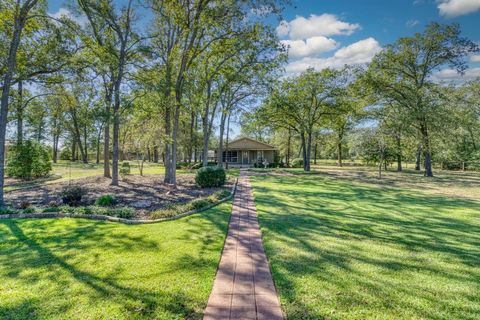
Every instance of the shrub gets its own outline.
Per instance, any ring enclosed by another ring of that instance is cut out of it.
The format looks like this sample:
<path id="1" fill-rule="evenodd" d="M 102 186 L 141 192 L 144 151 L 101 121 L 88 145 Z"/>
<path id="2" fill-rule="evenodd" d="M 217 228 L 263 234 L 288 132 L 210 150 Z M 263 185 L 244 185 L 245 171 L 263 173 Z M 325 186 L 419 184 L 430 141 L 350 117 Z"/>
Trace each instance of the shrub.
<path id="1" fill-rule="evenodd" d="M 153 211 L 154 212 L 151 212 L 150 216 L 152 219 L 156 219 L 163 218 L 172 217 L 180 213 L 177 208 L 173 207 L 169 207 L 171 208 L 167 208 Z"/>
<path id="2" fill-rule="evenodd" d="M 132 218 L 135 214 L 135 210 L 131 208 L 127 207 L 119 207 L 121 208 L 116 208 L 111 210 L 111 215 L 116 216 L 122 218 Z"/>
<path id="3" fill-rule="evenodd" d="M 185 169 L 189 168 L 190 164 L 186 162 L 177 162 L 176 165 L 176 169 Z"/>
<path id="4" fill-rule="evenodd" d="M 103 195 L 96 199 L 95 204 L 99 206 L 108 207 L 106 206 L 111 206 L 115 205 L 116 201 L 116 200 L 115 196 L 110 194 L 105 194 L 107 195 Z"/>
<path id="5" fill-rule="evenodd" d="M 191 204 L 193 208 L 193 210 L 199 210 L 212 204 L 213 202 L 213 200 L 209 198 L 204 198 L 202 199 L 197 199 L 192 201 Z"/>
<path id="6" fill-rule="evenodd" d="M 131 170 L 129 162 L 122 162 L 122 163 L 119 169 L 119 173 L 122 177 L 130 174 L 131 172 Z"/>
<path id="7" fill-rule="evenodd" d="M 226 175 L 225 171 L 222 167 L 214 166 L 209 166 L 207 167 L 203 167 L 198 170 L 196 174 L 195 181 L 199 186 L 203 188 L 212 187 L 219 187 L 225 184 L 226 180 Z"/>
<path id="8" fill-rule="evenodd" d="M 0 214 L 12 214 L 19 213 L 14 208 L 10 207 L 0 207 Z"/>
<path id="9" fill-rule="evenodd" d="M 231 192 L 228 190 L 221 190 L 216 192 L 211 196 L 217 201 L 221 200 L 231 195 Z"/>
<path id="10" fill-rule="evenodd" d="M 60 152 L 59 158 L 61 159 L 59 160 L 68 160 L 68 161 L 72 160 L 72 156 L 70 148 L 63 148 Z"/>
<path id="11" fill-rule="evenodd" d="M 72 187 L 68 187 L 63 190 L 61 194 L 61 198 L 63 203 L 71 206 L 75 206 L 80 204 L 82 198 L 86 193 L 86 191 L 82 188 L 78 186 L 74 186 Z"/>
<path id="12" fill-rule="evenodd" d="M 53 206 L 49 207 L 43 208 L 42 212 L 47 213 L 54 212 L 58 212 L 60 211 L 60 207 L 56 206 Z"/>
<path id="13" fill-rule="evenodd" d="M 297 159 L 293 159 L 291 163 L 291 167 L 294 168 L 299 168 L 303 167 L 304 163 L 304 162 L 302 158 L 295 158 Z"/>
<path id="14" fill-rule="evenodd" d="M 52 167 L 48 150 L 45 146 L 33 141 L 28 140 L 14 146 L 9 150 L 6 170 L 6 174 L 11 177 L 29 180 L 47 176 L 52 169 Z"/>
<path id="15" fill-rule="evenodd" d="M 28 207 L 22 210 L 24 211 L 21 212 L 25 213 L 29 214 L 27 213 L 33 213 L 35 212 L 35 208 L 33 207 Z"/>

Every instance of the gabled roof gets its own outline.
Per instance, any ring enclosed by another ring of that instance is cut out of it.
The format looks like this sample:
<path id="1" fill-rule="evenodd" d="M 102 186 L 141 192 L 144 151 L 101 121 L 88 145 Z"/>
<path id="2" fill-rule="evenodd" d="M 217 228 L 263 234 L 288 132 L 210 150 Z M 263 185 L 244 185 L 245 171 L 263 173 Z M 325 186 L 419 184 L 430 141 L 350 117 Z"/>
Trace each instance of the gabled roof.
<path id="1" fill-rule="evenodd" d="M 228 149 L 231 150 L 235 150 L 233 149 L 240 150 L 276 150 L 276 148 L 275 147 L 270 145 L 250 138 L 244 137 L 240 138 L 232 141 L 228 143 Z"/>

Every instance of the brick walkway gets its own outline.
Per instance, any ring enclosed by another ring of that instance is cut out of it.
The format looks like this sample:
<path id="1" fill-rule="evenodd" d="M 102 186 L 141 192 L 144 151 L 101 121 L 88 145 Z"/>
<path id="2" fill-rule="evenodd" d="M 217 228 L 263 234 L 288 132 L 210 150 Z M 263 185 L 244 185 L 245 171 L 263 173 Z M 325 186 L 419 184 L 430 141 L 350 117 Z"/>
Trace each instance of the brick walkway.
<path id="1" fill-rule="evenodd" d="M 283 319 L 279 301 L 270 271 L 269 264 L 264 251 L 249 179 L 246 172 L 242 171 L 240 176 L 232 209 L 232 214 L 227 237 L 213 287 L 204 316 L 204 320 L 211 320 L 216 319 L 220 320 L 237 319 L 279 320 Z"/>

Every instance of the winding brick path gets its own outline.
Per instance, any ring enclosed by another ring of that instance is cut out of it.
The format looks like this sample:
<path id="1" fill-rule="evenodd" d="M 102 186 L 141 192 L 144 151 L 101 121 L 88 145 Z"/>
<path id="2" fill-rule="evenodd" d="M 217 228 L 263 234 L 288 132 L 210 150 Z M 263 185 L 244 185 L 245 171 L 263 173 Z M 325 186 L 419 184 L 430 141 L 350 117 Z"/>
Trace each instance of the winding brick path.
<path id="1" fill-rule="evenodd" d="M 242 171 L 240 176 L 232 209 L 232 214 L 227 237 L 213 287 L 204 316 L 204 320 L 253 319 L 264 320 L 279 320 L 283 319 L 279 301 L 263 246 L 250 182 L 246 172 Z"/>

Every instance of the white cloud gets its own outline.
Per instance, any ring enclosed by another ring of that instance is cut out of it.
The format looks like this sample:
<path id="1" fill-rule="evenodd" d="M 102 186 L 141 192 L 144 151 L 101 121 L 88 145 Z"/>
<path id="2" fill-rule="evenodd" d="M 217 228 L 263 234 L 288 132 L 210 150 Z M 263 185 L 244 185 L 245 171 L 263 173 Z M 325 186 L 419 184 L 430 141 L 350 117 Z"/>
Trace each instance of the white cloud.
<path id="1" fill-rule="evenodd" d="M 63 17 L 69 18 L 70 19 L 74 21 L 80 25 L 85 25 L 87 22 L 87 18 L 83 16 L 76 16 L 69 10 L 65 8 L 59 8 L 58 12 L 50 13 L 48 15 L 56 19 L 60 19 Z"/>
<path id="2" fill-rule="evenodd" d="M 337 50 L 332 57 L 324 58 L 305 57 L 305 58 L 291 62 L 286 67 L 286 72 L 290 74 L 299 73 L 307 69 L 312 67 L 317 70 L 319 70 L 330 67 L 333 68 L 340 68 L 346 65 L 350 65 L 367 63 L 371 61 L 375 54 L 381 51 L 381 47 L 377 40 L 371 37 L 357 42 Z"/>
<path id="3" fill-rule="evenodd" d="M 454 17 L 464 15 L 480 10 L 480 0 L 441 0 L 438 6 L 439 11 L 442 16 L 450 17 Z"/>
<path id="4" fill-rule="evenodd" d="M 406 22 L 406 26 L 410 28 L 414 27 L 420 23 L 418 20 L 409 20 Z"/>
<path id="5" fill-rule="evenodd" d="M 339 20 L 337 16 L 332 14 L 328 14 L 316 15 L 312 14 L 307 18 L 300 16 L 298 16 L 290 22 L 282 21 L 276 29 L 279 36 L 289 36 L 290 39 L 297 40 L 320 36 L 345 35 L 350 35 L 356 30 L 360 28 L 360 24 L 352 24 Z"/>
<path id="6" fill-rule="evenodd" d="M 288 49 L 289 57 L 296 58 L 300 57 L 313 56 L 335 49 L 337 47 L 337 43 L 335 40 L 321 36 L 313 37 L 304 40 L 282 40 L 281 43 L 285 45 Z"/>
<path id="7" fill-rule="evenodd" d="M 471 61 L 469 62 L 480 62 L 480 55 L 471 55 L 469 60 Z"/>
<path id="8" fill-rule="evenodd" d="M 444 69 L 439 71 L 433 75 L 432 79 L 435 81 L 455 81 L 457 82 L 473 80 L 479 77 L 480 77 L 480 68 L 472 68 L 468 69 L 462 74 L 458 73 L 455 69 L 453 69 L 447 68 L 449 69 Z"/>

